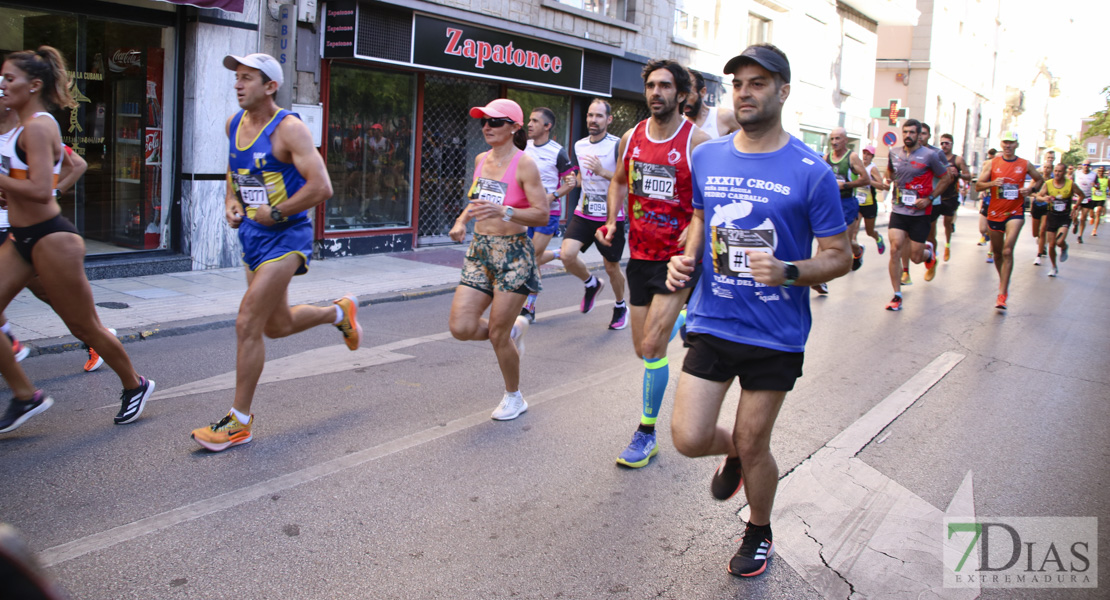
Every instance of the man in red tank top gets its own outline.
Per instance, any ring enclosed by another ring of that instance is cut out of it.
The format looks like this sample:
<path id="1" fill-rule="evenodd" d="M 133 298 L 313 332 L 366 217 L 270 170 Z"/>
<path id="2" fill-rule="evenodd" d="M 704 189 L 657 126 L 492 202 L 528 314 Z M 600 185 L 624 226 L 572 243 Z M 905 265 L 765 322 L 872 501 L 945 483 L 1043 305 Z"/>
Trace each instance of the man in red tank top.
<path id="1" fill-rule="evenodd" d="M 608 191 L 608 219 L 596 234 L 600 244 L 609 246 L 613 240 L 620 206 L 625 202 L 629 234 L 630 259 L 626 271 L 629 288 L 630 317 L 634 349 L 645 365 L 641 420 L 630 444 L 618 458 L 616 463 L 632 468 L 644 467 L 657 452 L 655 425 L 669 376 L 666 347 L 684 321 L 683 307 L 693 288 L 697 276 L 682 290 L 673 293 L 666 287 L 667 265 L 670 258 L 683 252 L 687 229 L 693 214 L 693 190 L 689 159 L 692 149 L 711 137 L 682 116 L 684 105 L 694 97 L 693 78 L 686 69 L 672 59 L 651 60 L 644 68 L 645 96 L 651 115 L 623 135 L 618 150 L 619 161 Z"/>
<path id="2" fill-rule="evenodd" d="M 1013 250 L 1024 223 L 1024 197 L 1043 182 L 1043 178 L 1038 170 L 1024 159 L 1018 158 L 1015 153 L 1018 146 L 1016 133 L 1004 132 L 1001 143 L 1003 152 L 985 165 L 976 184 L 976 191 L 990 191 L 990 201 L 987 218 L 991 244 L 1000 283 L 995 307 L 1001 311 L 1007 310 L 1008 289 L 1013 267 Z M 1026 176 L 1032 178 L 1032 185 L 1025 187 Z"/>

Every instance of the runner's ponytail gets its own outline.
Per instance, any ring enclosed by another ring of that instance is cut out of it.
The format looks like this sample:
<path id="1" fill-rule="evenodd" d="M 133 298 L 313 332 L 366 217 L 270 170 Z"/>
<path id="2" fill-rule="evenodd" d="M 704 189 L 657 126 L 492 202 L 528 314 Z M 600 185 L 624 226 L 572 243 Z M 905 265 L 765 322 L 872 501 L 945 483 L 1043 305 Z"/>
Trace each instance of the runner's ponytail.
<path id="1" fill-rule="evenodd" d="M 61 109 L 69 109 L 77 106 L 76 102 L 69 91 L 70 79 L 66 72 L 65 60 L 55 48 L 44 45 L 33 51 L 27 50 L 13 53 L 7 56 L 6 60 L 27 74 L 30 79 L 39 79 L 42 83 L 41 95 L 44 103 L 48 108 Z"/>

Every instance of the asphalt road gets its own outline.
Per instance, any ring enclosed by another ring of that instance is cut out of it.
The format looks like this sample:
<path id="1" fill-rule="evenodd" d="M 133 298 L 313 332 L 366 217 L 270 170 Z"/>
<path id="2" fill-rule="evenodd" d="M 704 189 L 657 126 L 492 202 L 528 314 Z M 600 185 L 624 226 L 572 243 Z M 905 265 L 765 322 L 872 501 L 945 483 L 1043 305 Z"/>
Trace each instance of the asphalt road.
<path id="1" fill-rule="evenodd" d="M 661 452 L 649 467 L 632 472 L 613 463 L 638 422 L 642 366 L 631 350 L 630 331 L 607 331 L 610 303 L 579 315 L 580 283 L 565 275 L 546 279 L 537 321 L 526 338 L 522 391 L 532 408 L 514 422 L 493 422 L 487 417 L 501 397 L 501 381 L 489 343 L 459 342 L 446 335 L 450 295 L 372 306 L 361 311 L 365 353 L 336 353 L 339 333 L 324 327 L 268 344 L 268 375 L 283 378 L 258 389 L 253 443 L 215 455 L 202 450 L 189 438 L 189 430 L 220 419 L 232 398 L 217 378 L 234 370 L 234 331 L 228 328 L 127 344 L 137 368 L 160 389 L 135 425 L 113 426 L 120 385 L 111 370 L 81 373 L 84 356 L 73 352 L 33 357 L 23 364 L 31 377 L 58 401 L 54 408 L 0 439 L 0 520 L 19 527 L 58 583 L 76 598 L 821 598 L 826 593 L 779 556 L 759 579 L 741 581 L 724 572 L 743 527 L 738 514 L 744 499 L 717 504 L 706 489 L 717 459 L 687 459 L 673 450 L 667 420 L 683 349 L 672 343 L 672 376 L 660 429 Z M 974 473 L 977 516 L 1100 516 L 1099 538 L 1108 531 L 1110 434 L 1109 316 L 1103 301 L 1110 292 L 1110 235 L 1072 246 L 1072 257 L 1053 281 L 1033 261 L 1029 232 L 1019 245 L 1008 315 L 992 309 L 997 279 L 972 235 L 975 219 L 960 218 L 952 258 L 928 284 L 917 266 L 901 313 L 882 310 L 890 295 L 885 266 L 870 241 L 863 269 L 831 284 L 829 297 L 813 298 L 814 328 L 807 348 L 805 373 L 781 412 L 772 445 L 781 471 L 788 473 L 946 351 L 965 357 L 857 455 L 871 467 L 943 512 L 969 471 Z M 1093 590 L 982 590 L 983 598 L 1105 598 L 1104 586 Z M 1110 564 L 1105 544 L 1096 552 L 1100 563 Z M 736 406 L 732 392 L 724 413 Z"/>

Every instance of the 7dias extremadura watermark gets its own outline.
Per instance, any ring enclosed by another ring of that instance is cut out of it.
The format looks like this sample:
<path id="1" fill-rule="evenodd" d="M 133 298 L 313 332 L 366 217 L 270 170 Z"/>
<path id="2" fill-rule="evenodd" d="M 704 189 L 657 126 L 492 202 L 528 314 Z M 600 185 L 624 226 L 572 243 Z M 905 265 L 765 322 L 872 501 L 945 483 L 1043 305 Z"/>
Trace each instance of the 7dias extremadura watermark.
<path id="1" fill-rule="evenodd" d="M 1017 588 L 1098 588 L 1097 543 L 1099 519 L 1092 517 L 980 517 L 975 519 L 948 518 L 944 519 L 944 587 Z"/>

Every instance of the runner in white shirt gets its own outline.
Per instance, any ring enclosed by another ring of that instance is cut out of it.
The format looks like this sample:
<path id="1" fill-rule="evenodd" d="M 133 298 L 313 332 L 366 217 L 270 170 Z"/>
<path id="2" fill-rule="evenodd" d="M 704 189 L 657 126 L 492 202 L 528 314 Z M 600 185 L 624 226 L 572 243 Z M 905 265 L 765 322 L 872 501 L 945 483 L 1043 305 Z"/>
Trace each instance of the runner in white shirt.
<path id="1" fill-rule="evenodd" d="M 697 90 L 694 103 L 685 105 L 684 113 L 687 118 L 709 135 L 711 139 L 725 136 L 741 128 L 733 112 L 729 110 L 720 110 L 716 107 L 705 104 L 708 93 L 704 77 L 700 72 L 691 69 L 690 72 Z"/>
<path id="2" fill-rule="evenodd" d="M 567 271 L 584 282 L 585 290 L 580 309 L 583 314 L 592 311 L 597 294 L 605 287 L 605 281 L 592 276 L 579 254 L 594 244 L 596 231 L 605 224 L 608 215 L 607 192 L 617 167 L 617 154 L 620 138 L 607 132 L 607 128 L 612 122 L 611 107 L 606 100 L 594 99 L 589 106 L 587 114 L 587 125 L 590 135 L 576 142 L 574 146 L 578 183 L 582 190 L 578 205 L 566 229 L 561 249 L 561 259 Z M 625 222 L 623 214 L 618 214 L 617 226 L 618 230 L 610 246 L 598 244 L 616 301 L 609 329 L 624 329 L 628 323 L 628 310 L 624 301 L 625 278 L 621 270 L 620 263 L 625 243 Z"/>

